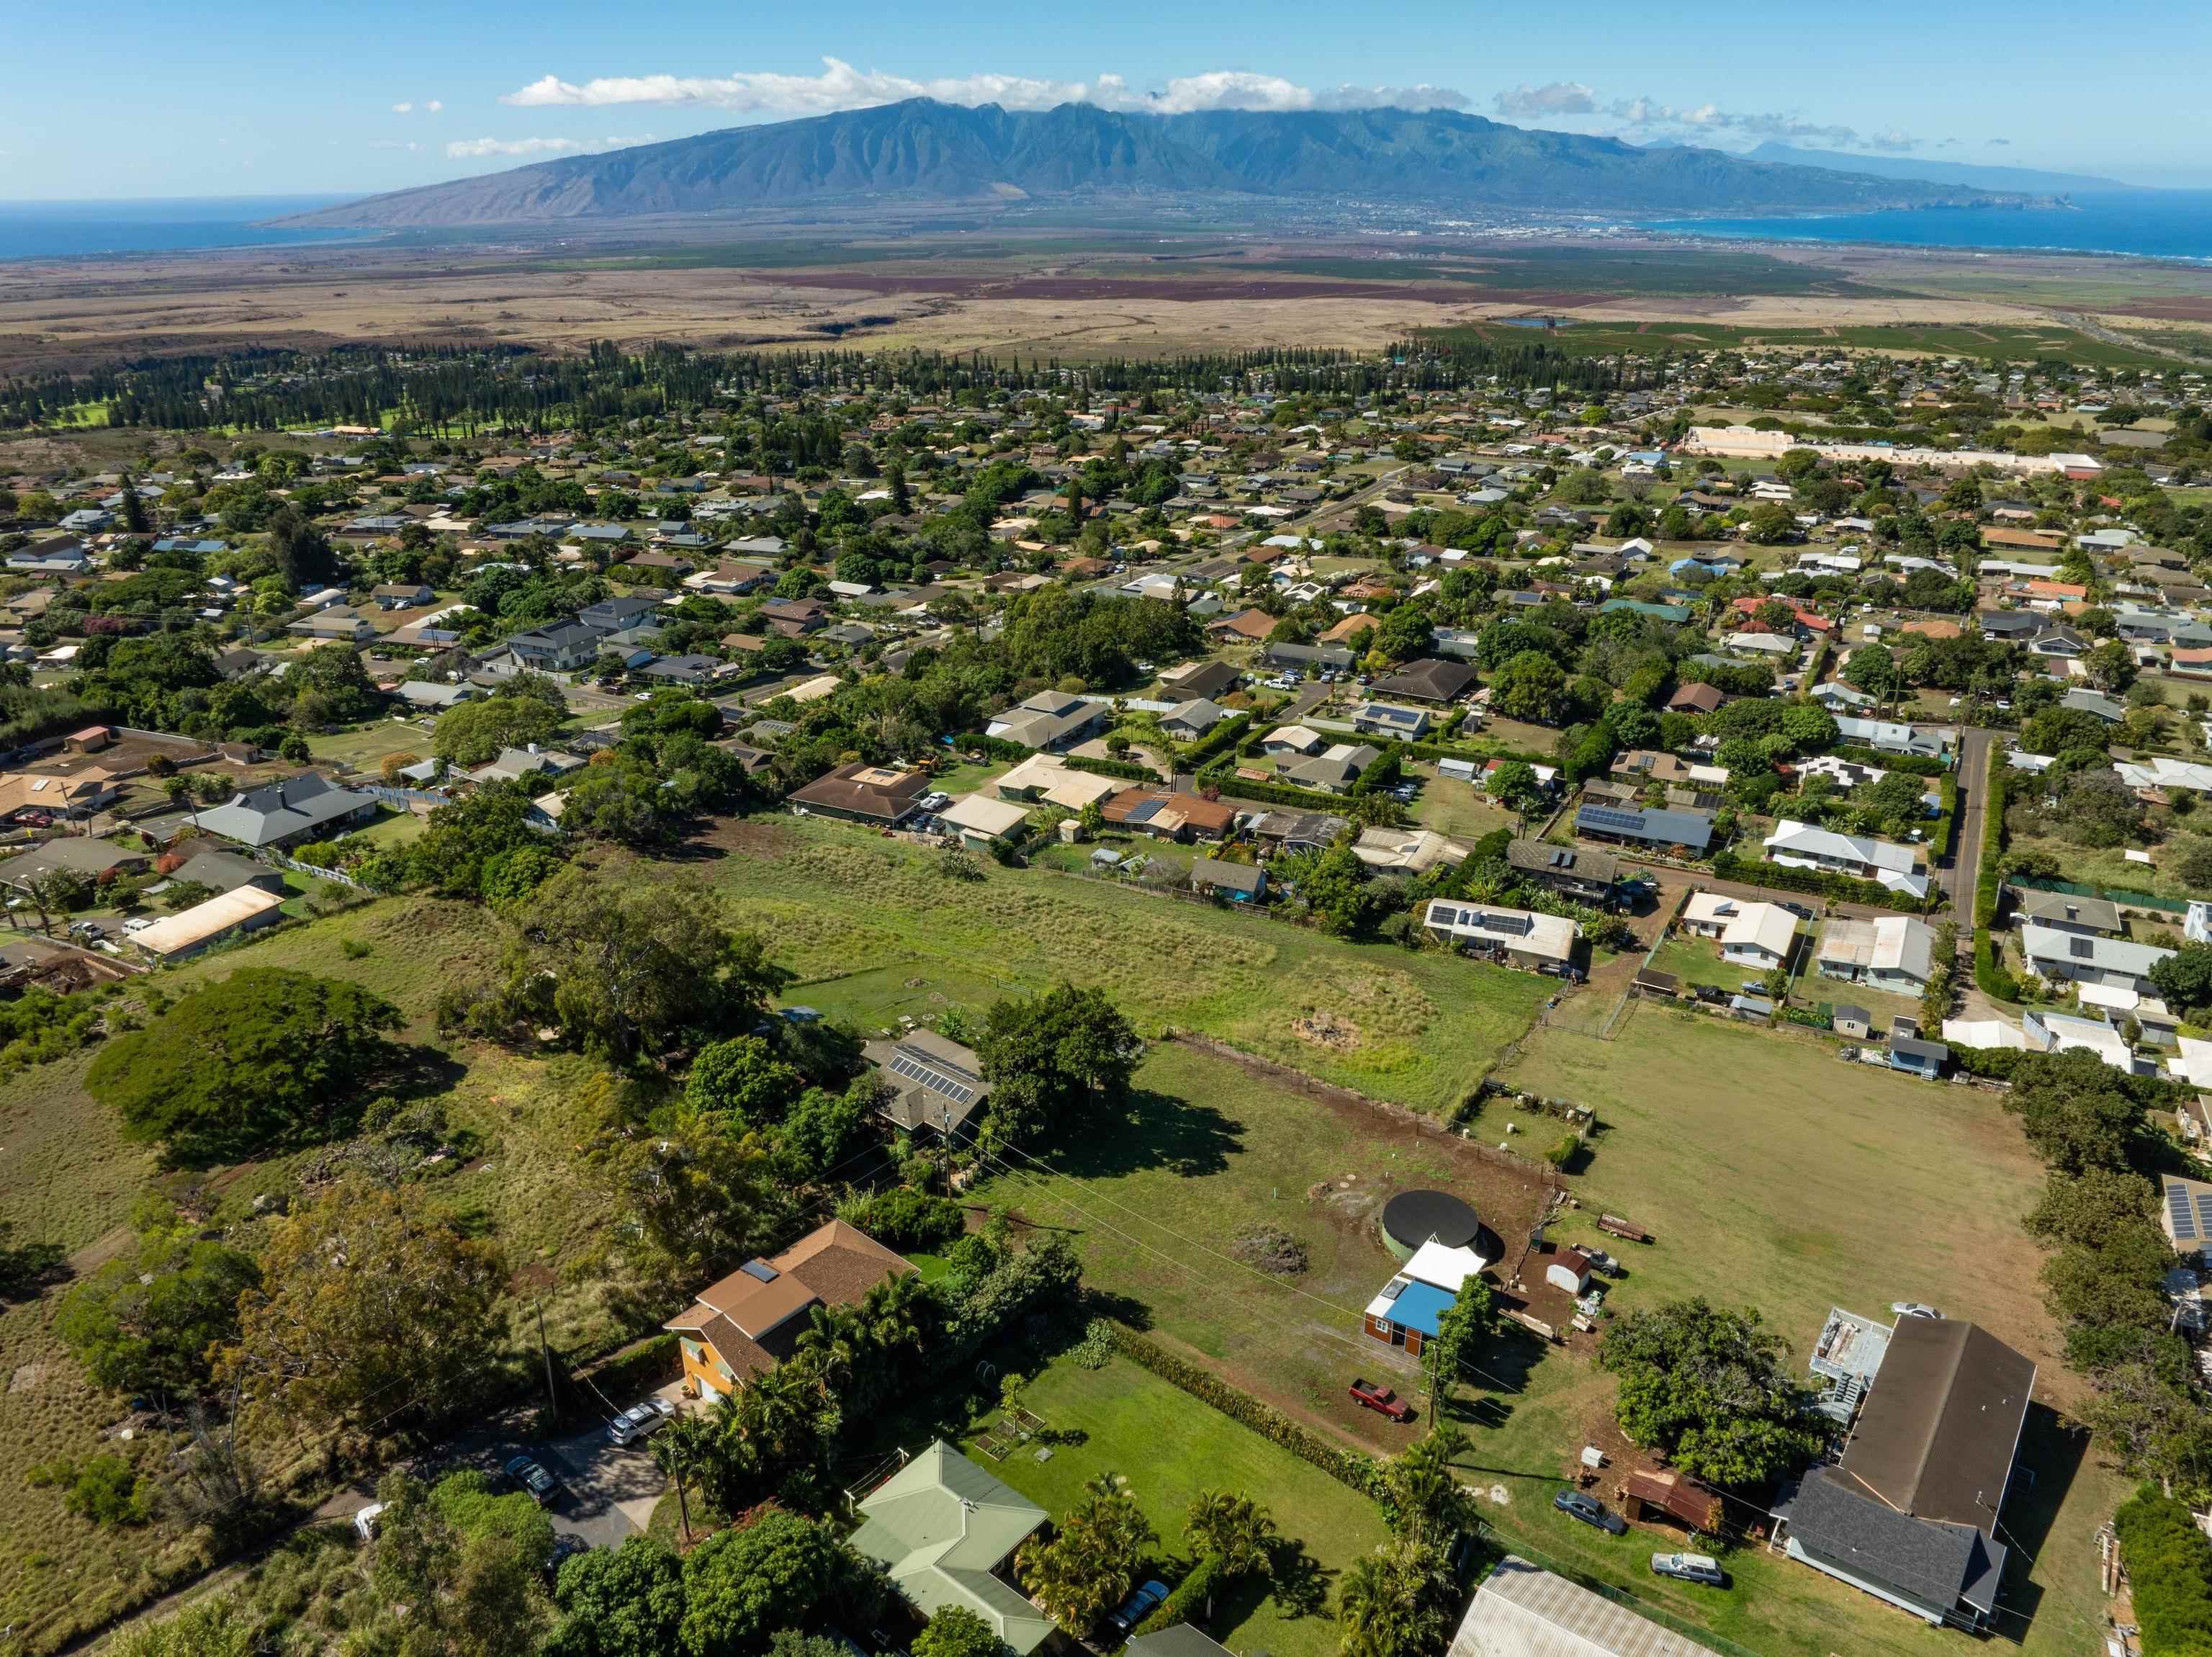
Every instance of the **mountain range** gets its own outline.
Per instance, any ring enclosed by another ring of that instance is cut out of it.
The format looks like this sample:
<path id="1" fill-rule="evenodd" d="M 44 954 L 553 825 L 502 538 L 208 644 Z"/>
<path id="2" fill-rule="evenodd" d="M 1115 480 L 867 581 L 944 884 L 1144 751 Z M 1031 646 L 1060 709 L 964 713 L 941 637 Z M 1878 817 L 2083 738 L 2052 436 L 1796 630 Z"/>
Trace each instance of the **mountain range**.
<path id="1" fill-rule="evenodd" d="M 1799 148 L 1769 140 L 1748 152 L 1752 161 L 1856 174 L 1891 180 L 1911 180 L 1997 192 L 2046 194 L 2124 192 L 2142 188 L 2112 179 L 2027 168 L 1898 156 L 1874 156 Z"/>
<path id="2" fill-rule="evenodd" d="M 836 201 L 907 202 L 1122 195 L 1220 195 L 1534 210 L 1665 213 L 2020 204 L 1973 187 L 1750 161 L 1699 148 L 1644 149 L 1613 139 L 1521 128 L 1453 111 L 1207 112 L 1164 117 L 1117 113 L 1073 102 L 1037 113 L 916 100 L 786 122 L 736 128 L 386 194 L 284 221 L 310 227 L 428 228 L 714 212 Z"/>

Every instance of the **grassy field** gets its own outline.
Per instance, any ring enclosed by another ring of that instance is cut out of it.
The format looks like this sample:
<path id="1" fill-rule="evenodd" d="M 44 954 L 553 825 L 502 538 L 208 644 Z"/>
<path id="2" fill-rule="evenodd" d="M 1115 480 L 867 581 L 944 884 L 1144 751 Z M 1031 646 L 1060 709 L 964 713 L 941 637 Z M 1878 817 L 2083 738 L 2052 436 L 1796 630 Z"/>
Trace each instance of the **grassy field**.
<path id="1" fill-rule="evenodd" d="M 1058 1517 L 1083 1500 L 1085 1483 L 1103 1472 L 1120 1475 L 1160 1537 L 1159 1553 L 1183 1556 L 1183 1519 L 1191 1498 L 1208 1488 L 1251 1495 L 1267 1508 L 1281 1532 L 1272 1583 L 1258 1580 L 1237 1585 L 1218 1598 L 1212 1635 L 1237 1651 L 1268 1650 L 1282 1657 L 1334 1657 L 1340 1637 L 1333 1615 L 1334 1580 L 1349 1561 L 1386 1540 L 1385 1526 L 1375 1504 L 1254 1432 L 1184 1394 L 1124 1358 L 1093 1372 L 1061 1357 L 1028 1386 L 1021 1402 L 1054 1429 L 1079 1429 L 1086 1441 L 1055 1448 L 1047 1463 L 1018 1448 L 1001 1461 L 971 1448 L 969 1453 L 993 1474 Z"/>
<path id="2" fill-rule="evenodd" d="M 2168 851 L 2152 850 L 2155 862 L 2148 865 L 2128 861 L 2119 848 L 2085 848 L 2061 839 L 2027 835 L 2010 835 L 2006 842 L 2009 852 L 2039 852 L 2054 860 L 2068 881 L 2106 890 L 2136 892 L 2180 901 L 2205 895 L 2191 888 L 2166 864 L 2169 850 L 2178 850 L 2185 837 L 2179 837 Z M 2172 923 L 2178 929 L 2183 917 L 2177 911 Z"/>
<path id="3" fill-rule="evenodd" d="M 391 719 L 340 731 L 313 735 L 307 740 L 311 756 L 317 764 L 349 765 L 357 770 L 374 771 L 386 755 L 404 752 L 423 758 L 431 752 L 432 734 L 411 721 Z"/>
<path id="4" fill-rule="evenodd" d="M 1979 1323 L 2036 1361 L 2040 1373 L 2024 1461 L 2038 1473 L 2034 1496 L 2008 1511 L 2007 1527 L 2036 1564 L 2027 1581 L 2008 1583 L 2007 1604 L 2037 1607 L 2023 1642 L 2030 1652 L 2075 1653 L 2100 1610 L 2093 1532 L 2124 1491 L 2122 1481 L 2088 1459 L 2055 1416 L 2075 1402 L 2079 1384 L 2061 1366 L 2036 1277 L 2040 1258 L 2018 1223 L 2040 1189 L 2040 1173 L 1994 1093 L 1928 1083 L 1833 1060 L 1816 1039 L 1753 1029 L 1640 1003 L 1610 1044 L 1550 1029 L 1535 1033 L 1502 1078 L 1510 1084 L 1594 1106 L 1605 1127 L 1560 1235 L 1593 1238 L 1596 1212 L 1625 1213 L 1656 1234 L 1653 1246 L 1632 1249 L 1614 1303 L 1624 1307 L 1692 1294 L 1756 1307 L 1802 1356 L 1832 1303 L 1879 1316 L 1893 1300 L 1923 1300 Z M 1919 1652 L 1940 1641 L 1850 1591 L 1797 1570 L 1759 1595 L 1737 1594 L 1713 1626 L 1765 1652 Z M 1482 1449 L 1498 1468 L 1555 1472 L 1607 1412 L 1603 1378 L 1547 1360 Z M 1644 1589 L 1636 1551 L 1542 1514 L 1535 1544 Z M 1773 1619 L 1765 1630 L 1736 1616 Z"/>
<path id="5" fill-rule="evenodd" d="M 0 1312 L 0 1620 L 48 1645 L 71 1629 L 95 1625 L 197 1562 L 190 1538 L 166 1521 L 139 1530 L 100 1531 L 62 1512 L 58 1489 L 26 1489 L 24 1471 L 40 1459 L 93 1454 L 122 1412 L 108 1397 L 88 1388 L 48 1327 L 52 1304 L 33 1301 Z M 244 1219 L 258 1195 L 293 1200 L 301 1193 L 296 1155 L 191 1174 L 159 1175 L 149 1150 L 122 1141 L 112 1118 L 83 1090 L 88 1053 L 0 1080 L 0 1213 L 17 1223 L 19 1237 L 60 1244 L 88 1270 L 123 1246 L 132 1202 L 154 1179 L 176 1197 L 197 1191 L 222 1220 Z M 453 1124 L 481 1137 L 482 1154 L 434 1189 L 441 1200 L 501 1237 L 514 1269 L 541 1264 L 556 1271 L 594 1245 L 611 1214 L 605 1197 L 575 1178 L 573 1147 L 601 1121 L 605 1098 L 603 1072 L 573 1057 L 543 1060 L 490 1050 L 453 1051 L 454 1081 L 443 1099 Z M 241 966 L 287 966 L 357 980 L 392 999 L 410 1020 L 404 1039 L 436 1044 L 428 1019 L 436 992 L 453 975 L 495 958 L 498 936 L 488 917 L 471 905 L 388 899 L 273 934 L 155 976 L 166 989 L 224 976 Z M 547 1330 L 556 1347 L 573 1351 L 605 1343 L 611 1332 L 605 1312 L 591 1288 L 562 1282 L 546 1299 Z M 368 953 L 349 958 L 348 940 Z"/>
<path id="6" fill-rule="evenodd" d="M 1376 1217 L 1391 1194 L 1411 1186 L 1448 1189 L 1468 1201 L 1501 1238 L 1524 1239 L 1542 1201 L 1535 1181 L 1500 1172 L 1451 1136 L 1419 1131 L 1370 1107 L 1319 1099 L 1220 1057 L 1173 1043 L 1155 1046 L 1142 1066 L 1131 1118 L 1086 1146 L 1051 1157 L 1049 1170 L 1012 1153 L 976 1194 L 1036 1223 L 1068 1228 L 1085 1260 L 1086 1282 L 1139 1304 L 1162 1338 L 1227 1367 L 1247 1386 L 1286 1409 L 1382 1451 L 1401 1448 L 1424 1423 L 1401 1428 L 1351 1403 L 1344 1389 L 1356 1374 L 1376 1374 L 1413 1397 L 1420 1385 L 1408 1361 L 1361 1333 L 1361 1311 L 1396 1267 L 1377 1237 Z M 1289 1233 L 1306 1248 L 1307 1269 L 1285 1279 L 1240 1266 L 1232 1255 L 1240 1235 L 1263 1225 Z"/>
<path id="7" fill-rule="evenodd" d="M 985 880 L 970 885 L 945 877 L 936 852 L 830 822 L 777 819 L 748 824 L 710 874 L 803 982 L 792 998 L 866 1020 L 911 990 L 940 993 L 976 1012 L 1000 996 L 1039 991 L 1062 979 L 1104 987 L 1146 1034 L 1173 1027 L 1197 1030 L 1334 1082 L 1431 1112 L 1447 1112 L 1465 1097 L 1504 1046 L 1527 1026 L 1550 986 L 1535 978 L 1442 955 L 1344 943 L 1311 930 L 1054 873 L 988 866 Z M 1329 1046 L 1300 1037 L 1294 1021 L 1321 1014 L 1350 1033 Z"/>

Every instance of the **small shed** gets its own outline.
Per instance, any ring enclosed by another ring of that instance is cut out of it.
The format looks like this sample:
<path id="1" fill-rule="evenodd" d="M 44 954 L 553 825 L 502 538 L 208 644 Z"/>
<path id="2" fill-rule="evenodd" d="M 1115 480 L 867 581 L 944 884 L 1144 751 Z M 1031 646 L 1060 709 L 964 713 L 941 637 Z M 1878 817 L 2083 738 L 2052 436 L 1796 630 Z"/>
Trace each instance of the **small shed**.
<path id="1" fill-rule="evenodd" d="M 1646 967 L 1638 971 L 1632 984 L 1638 995 L 1673 998 L 1679 995 L 1680 987 L 1677 976 Z"/>
<path id="2" fill-rule="evenodd" d="M 1232 901 L 1249 902 L 1259 899 L 1264 893 L 1266 877 L 1264 870 L 1255 866 L 1235 863 L 1203 856 L 1194 861 L 1191 874 L 1191 885 L 1199 891 L 1218 892 Z"/>
<path id="3" fill-rule="evenodd" d="M 1867 1008 L 1850 1003 L 1837 1003 L 1832 1010 L 1832 1026 L 1837 1033 L 1854 1038 L 1863 1039 L 1869 1037 L 1872 1031 L 1872 1016 Z"/>
<path id="4" fill-rule="evenodd" d="M 1638 1470 L 1631 1471 L 1620 1491 L 1624 1505 L 1636 1504 L 1638 1517 L 1647 1517 L 1651 1509 L 1694 1531 L 1711 1533 L 1717 1528 L 1722 1514 L 1720 1498 L 1691 1483 L 1678 1471 L 1655 1472 Z"/>
<path id="5" fill-rule="evenodd" d="M 1577 1250 L 1570 1247 L 1560 1250 L 1547 1264 L 1545 1277 L 1547 1283 L 1578 1296 L 1586 1291 L 1590 1279 L 1591 1267 L 1589 1260 Z"/>
<path id="6" fill-rule="evenodd" d="M 1929 1079 L 1939 1079 L 1949 1052 L 1945 1044 L 1923 1040 L 1915 1037 L 1896 1037 L 1889 1043 L 1889 1061 L 1891 1068 Z"/>

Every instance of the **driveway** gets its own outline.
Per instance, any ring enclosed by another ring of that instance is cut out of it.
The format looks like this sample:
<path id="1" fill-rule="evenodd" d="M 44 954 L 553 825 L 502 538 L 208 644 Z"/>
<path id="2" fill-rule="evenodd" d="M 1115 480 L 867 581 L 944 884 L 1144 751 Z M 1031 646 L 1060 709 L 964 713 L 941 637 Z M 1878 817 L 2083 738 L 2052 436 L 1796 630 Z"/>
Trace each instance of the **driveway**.
<path id="1" fill-rule="evenodd" d="M 1962 731 L 1960 760 L 1957 774 L 1959 805 L 1952 866 L 1943 873 L 1954 911 L 1965 923 L 1971 923 L 1978 875 L 1990 768 L 1996 762 L 1996 733 L 1969 726 Z"/>
<path id="2" fill-rule="evenodd" d="M 561 1439 L 501 1449 L 501 1457 L 526 1452 L 539 1459 L 562 1479 L 568 1493 L 550 1509 L 556 1534 L 574 1534 L 592 1547 L 617 1547 L 629 1536 L 646 1532 L 656 1502 L 668 1486 L 654 1463 L 647 1441 L 618 1448 L 609 1442 L 604 1423 L 599 1423 Z M 672 1383 L 656 1393 L 684 1407 L 679 1383 Z"/>

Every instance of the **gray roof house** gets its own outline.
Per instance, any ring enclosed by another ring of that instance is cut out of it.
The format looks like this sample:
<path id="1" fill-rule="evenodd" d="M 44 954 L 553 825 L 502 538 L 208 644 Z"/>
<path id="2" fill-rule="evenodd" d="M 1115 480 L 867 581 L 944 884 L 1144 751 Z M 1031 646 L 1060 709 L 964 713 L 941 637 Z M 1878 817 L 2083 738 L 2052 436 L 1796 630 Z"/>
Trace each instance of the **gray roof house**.
<path id="1" fill-rule="evenodd" d="M 601 643 L 609 634 L 598 628 L 571 621 L 552 624 L 509 637 L 504 643 L 522 666 L 538 672 L 572 672 L 592 666 L 598 659 Z"/>
<path id="2" fill-rule="evenodd" d="M 247 885 L 281 896 L 289 895 L 282 870 L 228 851 L 209 850 L 196 855 L 172 873 L 168 878 L 176 883 L 204 885 L 218 896 Z"/>
<path id="3" fill-rule="evenodd" d="M 1937 1319 L 1899 1317 L 1839 1465 L 1818 1466 L 1777 1502 L 1777 1534 L 1788 1555 L 1935 1624 L 1981 1630 L 1991 1624 L 2007 1552 L 1999 1526 L 2035 1376 L 2035 1364 L 1972 1324 Z"/>
<path id="4" fill-rule="evenodd" d="M 2121 919 L 2117 905 L 2108 899 L 2047 892 L 2028 887 L 2014 886 L 2008 888 L 2014 905 L 2015 917 L 2022 927 L 2032 924 L 2065 932 L 2116 935 L 2121 931 Z"/>
<path id="5" fill-rule="evenodd" d="M 932 1130 L 949 1137 L 960 1137 L 992 1090 L 981 1076 L 980 1058 L 972 1050 L 927 1029 L 920 1027 L 895 1038 L 868 1042 L 863 1048 L 864 1057 L 893 1092 L 878 1113 L 896 1127 L 910 1131 Z"/>
<path id="6" fill-rule="evenodd" d="M 226 804 L 201 810 L 198 820 L 202 830 L 252 847 L 280 847 L 334 832 L 375 811 L 375 796 L 337 787 L 319 774 L 313 771 L 240 792 Z"/>
<path id="7" fill-rule="evenodd" d="M 1107 704 L 1056 691 L 1042 691 L 989 718 L 985 734 L 1035 749 L 1049 751 L 1063 747 L 1088 734 L 1107 712 Z"/>
<path id="8" fill-rule="evenodd" d="M 1618 843 L 1662 847 L 1679 845 L 1693 853 L 1704 853 L 1711 840 L 1713 818 L 1703 812 L 1649 809 L 1615 805 L 1583 805 L 1577 808 L 1574 828 L 1577 835 Z"/>

